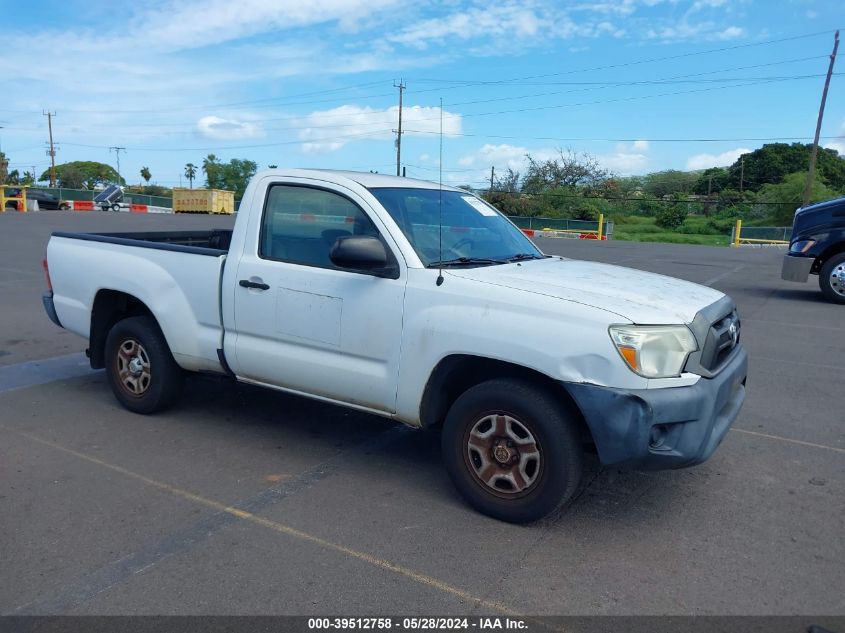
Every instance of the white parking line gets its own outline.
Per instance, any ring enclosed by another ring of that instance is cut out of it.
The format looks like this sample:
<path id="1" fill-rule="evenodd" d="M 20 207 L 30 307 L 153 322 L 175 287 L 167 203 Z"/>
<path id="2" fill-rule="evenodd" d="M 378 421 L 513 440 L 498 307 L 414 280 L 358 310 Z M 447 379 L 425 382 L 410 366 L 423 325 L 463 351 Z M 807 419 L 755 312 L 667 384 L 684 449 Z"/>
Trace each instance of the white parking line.
<path id="1" fill-rule="evenodd" d="M 833 451 L 840 453 L 845 454 L 845 449 L 836 447 L 799 440 L 752 431 L 738 428 L 731 428 L 731 431 L 783 442 L 805 446 Z"/>

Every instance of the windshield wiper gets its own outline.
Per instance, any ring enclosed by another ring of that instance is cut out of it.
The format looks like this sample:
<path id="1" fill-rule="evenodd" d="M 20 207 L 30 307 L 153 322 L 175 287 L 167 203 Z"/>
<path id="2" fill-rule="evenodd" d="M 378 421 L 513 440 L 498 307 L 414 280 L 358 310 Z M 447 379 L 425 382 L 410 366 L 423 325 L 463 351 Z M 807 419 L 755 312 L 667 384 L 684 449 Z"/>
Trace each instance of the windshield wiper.
<path id="1" fill-rule="evenodd" d="M 428 264 L 426 268 L 431 268 L 457 266 L 494 265 L 508 263 L 508 260 L 493 259 L 489 258 L 467 257 L 460 257 L 455 259 L 435 261 Z"/>
<path id="2" fill-rule="evenodd" d="M 537 259 L 541 259 L 546 258 L 546 256 L 529 253 L 519 253 L 512 256 L 507 259 L 508 262 L 515 262 L 527 260 Z"/>

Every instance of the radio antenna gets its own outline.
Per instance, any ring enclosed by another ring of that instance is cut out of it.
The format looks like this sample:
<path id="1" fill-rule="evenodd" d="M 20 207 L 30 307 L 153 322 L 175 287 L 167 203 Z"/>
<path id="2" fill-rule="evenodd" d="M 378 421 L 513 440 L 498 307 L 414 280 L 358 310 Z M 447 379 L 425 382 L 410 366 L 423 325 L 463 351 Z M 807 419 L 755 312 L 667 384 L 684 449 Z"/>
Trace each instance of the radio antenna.
<path id="1" fill-rule="evenodd" d="M 439 230 L 438 234 L 439 240 L 438 271 L 438 276 L 436 282 L 437 287 L 442 285 L 444 280 L 442 273 L 442 232 L 443 228 L 442 223 L 442 168 L 443 146 L 443 101 L 441 96 L 440 101 L 440 123 L 439 146 Z"/>

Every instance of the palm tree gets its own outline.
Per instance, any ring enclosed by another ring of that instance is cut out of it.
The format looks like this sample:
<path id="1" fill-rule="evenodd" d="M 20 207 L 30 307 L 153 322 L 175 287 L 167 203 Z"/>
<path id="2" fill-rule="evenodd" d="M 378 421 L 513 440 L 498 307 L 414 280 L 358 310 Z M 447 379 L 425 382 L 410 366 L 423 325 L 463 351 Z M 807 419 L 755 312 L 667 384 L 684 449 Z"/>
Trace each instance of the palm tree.
<path id="1" fill-rule="evenodd" d="M 187 163 L 185 167 L 185 175 L 188 180 L 190 184 L 190 188 L 192 188 L 193 181 L 196 175 L 197 171 L 197 166 L 191 163 Z"/>
<path id="2" fill-rule="evenodd" d="M 146 182 L 148 185 L 151 178 L 151 173 L 149 167 L 145 166 L 141 168 L 140 173 L 142 177 Z"/>

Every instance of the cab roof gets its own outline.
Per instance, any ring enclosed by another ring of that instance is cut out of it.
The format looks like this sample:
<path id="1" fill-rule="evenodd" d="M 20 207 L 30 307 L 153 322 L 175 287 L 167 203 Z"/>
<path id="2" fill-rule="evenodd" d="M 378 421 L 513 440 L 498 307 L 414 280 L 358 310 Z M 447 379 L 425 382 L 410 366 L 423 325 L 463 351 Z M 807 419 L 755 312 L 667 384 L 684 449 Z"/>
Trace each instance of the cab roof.
<path id="1" fill-rule="evenodd" d="M 405 188 L 440 189 L 439 183 L 423 180 L 375 173 L 340 170 L 318 169 L 292 169 L 277 168 L 261 171 L 255 176 L 271 176 L 288 177 L 311 178 L 331 181 L 340 184 L 348 184 L 349 180 L 367 188 Z M 446 191 L 456 191 L 461 192 L 465 190 L 443 184 L 442 189 Z"/>

